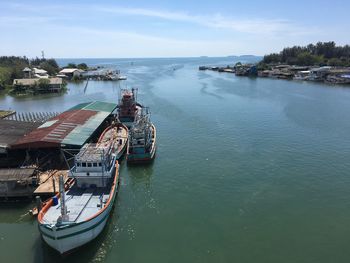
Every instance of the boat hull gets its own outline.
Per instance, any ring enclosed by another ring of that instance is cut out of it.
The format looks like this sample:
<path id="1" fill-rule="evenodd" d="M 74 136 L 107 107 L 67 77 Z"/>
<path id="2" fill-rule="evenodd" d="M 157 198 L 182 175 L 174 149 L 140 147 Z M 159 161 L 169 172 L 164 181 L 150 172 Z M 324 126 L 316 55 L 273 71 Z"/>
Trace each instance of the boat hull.
<path id="1" fill-rule="evenodd" d="M 111 208 L 109 210 L 99 216 L 93 220 L 85 223 L 79 224 L 74 225 L 66 229 L 60 229 L 48 228 L 43 225 L 38 226 L 44 240 L 48 245 L 62 254 L 65 254 L 81 246 L 82 246 L 96 238 L 102 231 L 104 228 L 108 219 Z"/>
<path id="2" fill-rule="evenodd" d="M 131 152 L 130 151 L 129 145 L 128 144 L 127 155 L 127 162 L 136 164 L 139 163 L 145 163 L 153 161 L 155 156 L 156 150 L 156 129 L 154 125 L 152 123 L 152 127 L 154 136 L 154 140 L 152 144 L 152 147 L 150 152 L 143 153 L 139 153 Z"/>
<path id="3" fill-rule="evenodd" d="M 119 161 L 124 154 L 126 150 L 127 146 L 127 143 L 125 143 L 125 144 L 122 149 L 122 150 L 117 153 L 116 159 Z"/>
<path id="4" fill-rule="evenodd" d="M 107 202 L 107 206 L 103 210 L 103 211 L 87 220 L 82 222 L 58 226 L 54 225 L 49 225 L 41 222 L 40 213 L 38 218 L 39 222 L 39 230 L 44 240 L 48 245 L 62 254 L 65 254 L 77 248 L 86 244 L 94 239 L 101 233 L 105 226 L 109 217 L 109 215 L 113 207 L 116 196 L 118 191 L 119 177 L 119 169 L 116 169 L 115 176 L 111 190 L 110 197 Z"/>
<path id="5" fill-rule="evenodd" d="M 129 153 L 128 157 L 127 155 L 127 162 L 130 163 L 143 163 L 152 161 L 154 159 L 156 150 L 154 146 L 154 148 L 150 153 L 146 153 L 132 154 Z"/>

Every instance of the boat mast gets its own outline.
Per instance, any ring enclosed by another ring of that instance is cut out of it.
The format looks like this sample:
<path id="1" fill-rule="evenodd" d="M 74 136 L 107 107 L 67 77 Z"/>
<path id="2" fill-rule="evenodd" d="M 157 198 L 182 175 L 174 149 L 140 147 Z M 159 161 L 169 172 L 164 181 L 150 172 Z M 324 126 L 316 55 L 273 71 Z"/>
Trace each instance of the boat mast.
<path id="1" fill-rule="evenodd" d="M 67 208 L 65 204 L 65 193 L 63 177 L 64 176 L 60 175 L 59 180 L 59 186 L 61 206 L 61 212 L 62 220 L 65 220 L 67 216 Z"/>

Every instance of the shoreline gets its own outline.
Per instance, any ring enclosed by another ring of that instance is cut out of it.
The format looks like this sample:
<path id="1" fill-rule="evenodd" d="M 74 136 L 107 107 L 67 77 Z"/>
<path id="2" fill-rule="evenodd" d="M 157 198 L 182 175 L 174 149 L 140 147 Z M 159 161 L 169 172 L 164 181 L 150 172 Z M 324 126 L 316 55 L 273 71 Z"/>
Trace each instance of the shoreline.
<path id="1" fill-rule="evenodd" d="M 350 86 L 350 67 L 336 67 L 324 66 L 320 67 L 310 66 L 301 66 L 282 64 L 284 65 L 268 65 L 268 69 L 258 69 L 258 64 L 244 64 L 236 63 L 236 66 L 226 66 L 222 67 L 214 66 L 199 66 L 200 71 L 210 70 L 220 72 L 235 74 L 236 76 L 255 77 L 278 79 L 292 80 L 301 81 L 309 81 L 322 83 L 327 84 L 341 85 Z"/>

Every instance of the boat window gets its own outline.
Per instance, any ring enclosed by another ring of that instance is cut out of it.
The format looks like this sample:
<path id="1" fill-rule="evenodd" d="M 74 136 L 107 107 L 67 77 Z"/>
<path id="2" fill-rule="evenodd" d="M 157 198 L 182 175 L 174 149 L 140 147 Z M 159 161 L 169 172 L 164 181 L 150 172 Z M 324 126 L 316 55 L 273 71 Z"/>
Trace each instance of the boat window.
<path id="1" fill-rule="evenodd" d="M 100 163 L 98 163 L 98 166 L 101 167 L 103 165 Z"/>
<path id="2" fill-rule="evenodd" d="M 88 168 L 89 167 L 92 167 L 92 163 L 87 163 Z"/>
<path id="3" fill-rule="evenodd" d="M 80 167 L 82 165 L 80 163 L 76 163 L 77 167 Z"/>
<path id="4" fill-rule="evenodd" d="M 82 167 L 86 167 L 86 163 L 82 163 Z"/>
<path id="5" fill-rule="evenodd" d="M 97 167 L 97 163 L 93 163 L 93 167 Z"/>

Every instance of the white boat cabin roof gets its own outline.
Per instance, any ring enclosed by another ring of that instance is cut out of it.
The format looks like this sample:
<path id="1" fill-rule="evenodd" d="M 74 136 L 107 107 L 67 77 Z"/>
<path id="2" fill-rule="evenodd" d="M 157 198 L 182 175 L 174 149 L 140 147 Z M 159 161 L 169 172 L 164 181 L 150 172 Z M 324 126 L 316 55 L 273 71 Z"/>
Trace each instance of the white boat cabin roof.
<path id="1" fill-rule="evenodd" d="M 108 153 L 110 147 L 105 147 L 101 144 L 86 144 L 80 151 L 76 156 L 76 162 L 101 162 Z"/>

